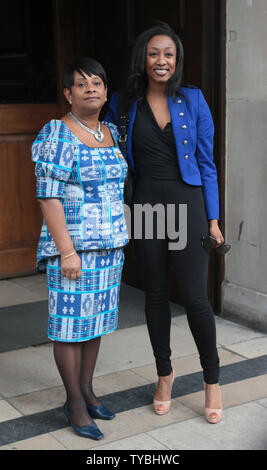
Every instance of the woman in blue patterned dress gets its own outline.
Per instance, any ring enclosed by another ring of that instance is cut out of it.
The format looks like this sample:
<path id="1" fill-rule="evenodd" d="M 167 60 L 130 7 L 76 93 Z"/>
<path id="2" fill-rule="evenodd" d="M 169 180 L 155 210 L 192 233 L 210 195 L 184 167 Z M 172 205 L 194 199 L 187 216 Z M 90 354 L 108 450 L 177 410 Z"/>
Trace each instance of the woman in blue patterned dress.
<path id="1" fill-rule="evenodd" d="M 104 436 L 91 418 L 113 419 L 114 414 L 103 405 L 93 392 L 92 380 L 102 335 L 112 332 L 117 328 L 118 306 L 122 266 L 124 261 L 123 246 L 129 242 L 123 209 L 123 189 L 127 166 L 117 143 L 118 134 L 115 125 L 99 122 L 99 116 L 107 96 L 107 83 L 105 71 L 99 63 L 92 59 L 81 58 L 66 70 L 64 77 L 64 94 L 72 110 L 60 120 L 51 120 L 42 128 L 32 146 L 32 159 L 36 164 L 37 195 L 44 218 L 37 253 L 37 263 L 39 271 L 47 271 L 49 313 L 48 336 L 54 343 L 55 360 L 66 390 L 67 399 L 63 409 L 75 432 L 84 437 L 100 439 Z"/>

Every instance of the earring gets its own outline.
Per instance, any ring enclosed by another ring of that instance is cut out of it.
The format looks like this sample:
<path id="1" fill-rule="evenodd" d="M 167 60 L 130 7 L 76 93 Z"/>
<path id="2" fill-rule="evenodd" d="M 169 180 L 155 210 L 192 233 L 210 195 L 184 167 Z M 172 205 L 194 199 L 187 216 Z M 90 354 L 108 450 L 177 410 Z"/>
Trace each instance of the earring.
<path id="1" fill-rule="evenodd" d="M 69 104 L 72 105 L 72 101 L 70 99 Z"/>

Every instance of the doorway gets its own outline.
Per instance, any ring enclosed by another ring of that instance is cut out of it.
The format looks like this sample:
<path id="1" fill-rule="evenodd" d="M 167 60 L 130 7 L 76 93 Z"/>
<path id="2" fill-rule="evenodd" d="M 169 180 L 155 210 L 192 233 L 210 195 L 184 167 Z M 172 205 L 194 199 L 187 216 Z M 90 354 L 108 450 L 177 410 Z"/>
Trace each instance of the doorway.
<path id="1" fill-rule="evenodd" d="M 214 157 L 218 172 L 220 196 L 220 229 L 224 232 L 224 155 L 225 87 L 225 28 L 226 6 L 225 0 L 175 0 L 165 0 L 164 5 L 158 0 L 116 0 L 116 8 L 112 3 L 104 2 L 101 18 L 97 20 L 97 7 L 82 0 L 78 0 L 77 7 L 77 16 L 80 28 L 79 37 L 79 53 L 85 55 L 91 55 L 98 59 L 105 67 L 109 81 L 109 97 L 115 91 L 122 87 L 126 78 L 131 51 L 135 38 L 144 30 L 150 27 L 157 21 L 167 22 L 181 38 L 185 50 L 184 82 L 201 88 L 211 110 L 216 128 L 214 147 Z M 224 261 L 222 257 L 211 255 L 208 284 L 208 294 L 214 309 L 218 314 L 221 310 L 221 284 L 224 278 Z M 142 284 L 132 242 L 130 242 L 126 250 L 126 257 L 123 276 L 125 282 L 136 287 L 142 288 Z M 174 275 L 171 271 L 170 299 L 179 303 L 179 299 L 176 292 Z M 91 41 L 86 40 L 89 28 Z M 83 9 L 87 3 L 88 10 Z"/>
<path id="2" fill-rule="evenodd" d="M 46 2 L 46 15 L 40 18 L 38 4 L 33 0 L 13 0 L 12 7 L 5 4 L 2 9 L 2 35 L 6 40 L 1 41 L 0 60 L 3 66 L 0 81 L 1 98 L 0 103 L 0 180 L 1 187 L 0 210 L 0 278 L 12 277 L 35 272 L 35 256 L 41 223 L 41 214 L 35 198 L 35 185 L 33 167 L 30 157 L 30 146 L 41 127 L 51 119 L 61 117 L 66 108 L 61 89 L 62 72 L 67 64 L 76 57 L 81 55 L 94 57 L 104 65 L 108 76 L 109 96 L 123 85 L 126 77 L 132 45 L 137 35 L 156 21 L 165 21 L 180 35 L 185 51 L 184 81 L 201 88 L 212 111 L 216 129 L 214 155 L 219 177 L 221 214 L 220 228 L 224 231 L 224 178 L 225 64 L 225 32 L 226 0 L 165 0 L 163 5 L 159 0 L 117 0 L 113 2 L 102 0 L 101 7 L 90 0 L 55 0 Z M 224 277 L 224 261 L 218 258 L 211 258 L 209 278 L 209 296 L 216 313 L 221 311 L 221 283 Z M 123 281 L 133 286 L 142 288 L 140 277 L 132 243 L 127 247 Z M 44 85 L 30 86 L 30 80 L 38 76 L 42 77 L 50 70 Z M 170 299 L 178 303 L 173 275 L 170 290 Z M 16 37 L 10 40 L 9 29 L 18 31 Z M 50 38 L 45 43 L 41 43 L 41 36 Z M 12 68 L 8 64 L 8 60 L 12 62 Z"/>

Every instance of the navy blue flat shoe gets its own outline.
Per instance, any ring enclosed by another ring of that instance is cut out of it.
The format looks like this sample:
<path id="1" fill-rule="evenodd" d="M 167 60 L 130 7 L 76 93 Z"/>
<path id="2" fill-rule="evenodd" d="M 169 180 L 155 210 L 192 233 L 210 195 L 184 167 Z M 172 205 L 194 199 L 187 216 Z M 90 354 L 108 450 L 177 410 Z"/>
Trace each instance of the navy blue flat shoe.
<path id="1" fill-rule="evenodd" d="M 65 415 L 69 423 L 76 434 L 82 437 L 98 440 L 103 439 L 104 435 L 99 429 L 94 421 L 93 421 L 91 425 L 81 426 L 76 426 L 72 423 L 67 407 L 67 406 L 66 402 L 63 408 Z"/>
<path id="2" fill-rule="evenodd" d="M 110 420 L 115 418 L 115 414 L 112 413 L 108 408 L 103 405 L 93 406 L 87 405 L 87 408 L 89 413 L 92 418 L 97 419 Z"/>

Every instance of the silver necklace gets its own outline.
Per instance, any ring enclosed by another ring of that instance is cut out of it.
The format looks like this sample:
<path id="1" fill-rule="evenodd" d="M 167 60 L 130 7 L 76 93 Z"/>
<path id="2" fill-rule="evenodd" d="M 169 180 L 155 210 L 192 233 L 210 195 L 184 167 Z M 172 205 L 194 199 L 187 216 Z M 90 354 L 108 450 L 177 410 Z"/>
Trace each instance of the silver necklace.
<path id="1" fill-rule="evenodd" d="M 73 112 L 68 112 L 69 116 L 81 127 L 92 134 L 93 134 L 95 139 L 99 142 L 103 142 L 104 138 L 104 135 L 102 131 L 102 124 L 99 120 L 99 123 L 98 130 L 96 131 L 92 129 L 91 129 L 78 120 L 72 113 Z"/>

